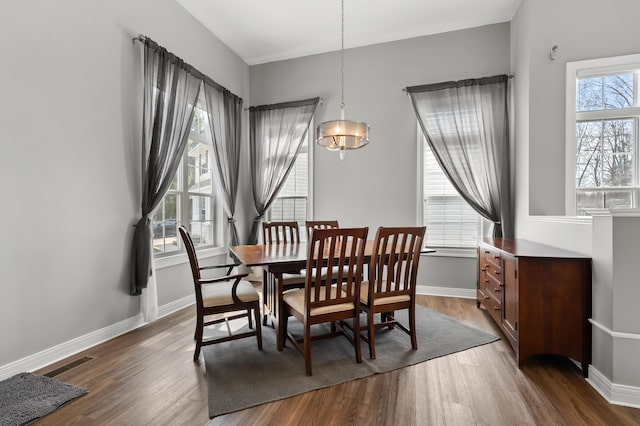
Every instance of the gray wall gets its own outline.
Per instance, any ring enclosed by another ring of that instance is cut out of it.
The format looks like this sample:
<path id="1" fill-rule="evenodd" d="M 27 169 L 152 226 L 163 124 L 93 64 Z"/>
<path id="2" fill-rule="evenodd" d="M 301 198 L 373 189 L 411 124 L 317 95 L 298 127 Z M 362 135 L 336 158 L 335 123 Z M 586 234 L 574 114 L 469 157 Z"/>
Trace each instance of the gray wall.
<path id="1" fill-rule="evenodd" d="M 525 52 L 513 52 L 514 55 L 528 55 L 528 94 L 518 100 L 520 104 L 528 100 L 529 116 L 528 129 L 520 127 L 520 131 L 528 130 L 529 145 L 529 213 L 533 215 L 564 215 L 565 115 L 565 62 L 639 53 L 640 27 L 637 22 L 640 3 L 636 0 L 564 0 L 560 2 L 552 0 L 523 0 L 517 18 L 519 30 L 515 37 L 519 49 L 523 48 Z M 549 50 L 554 45 L 558 45 L 558 56 L 554 62 L 549 59 Z"/>
<path id="2" fill-rule="evenodd" d="M 0 50 L 3 56 L 0 71 L 0 135 L 3 151 L 0 157 L 0 176 L 3 183 L 3 206 L 0 210 L 3 243 L 0 252 L 3 291 L 0 300 L 0 366 L 138 315 L 140 299 L 128 295 L 130 242 L 140 203 L 139 165 L 140 161 L 141 61 L 139 44 L 133 45 L 131 39 L 139 33 L 147 35 L 243 98 L 248 99 L 249 67 L 173 0 L 96 0 L 88 2 L 68 0 L 46 1 L 23 0 L 0 2 Z M 192 292 L 188 285 L 164 300 Z"/>
<path id="3" fill-rule="evenodd" d="M 607 2 L 595 0 L 523 0 L 511 24 L 511 55 L 515 92 L 516 200 L 516 236 L 593 256 L 593 361 L 589 380 L 608 400 L 638 406 L 640 383 L 637 361 L 640 351 L 639 329 L 640 319 L 637 303 L 629 305 L 628 300 L 638 300 L 637 256 L 628 256 L 640 252 L 640 241 L 637 237 L 638 213 L 603 214 L 592 219 L 564 218 L 565 158 L 565 75 L 566 62 L 639 53 L 640 27 L 636 24 L 640 12 L 640 3 L 636 0 L 618 0 Z M 549 60 L 549 50 L 554 45 L 559 47 L 556 61 Z"/>
<path id="4" fill-rule="evenodd" d="M 314 219 L 339 219 L 341 226 L 368 226 L 373 236 L 378 226 L 413 225 L 418 223 L 417 166 L 416 120 L 409 97 L 401 90 L 407 86 L 508 73 L 510 68 L 509 47 L 509 23 L 502 23 L 483 27 L 346 50 L 345 55 L 345 98 L 347 118 L 365 121 L 371 126 L 371 143 L 360 150 L 347 152 L 345 160 L 341 162 L 336 154 L 314 145 Z M 250 70 L 251 105 L 256 105 L 321 96 L 325 101 L 316 114 L 316 123 L 339 118 L 340 92 L 340 53 L 335 52 L 253 66 Z M 423 260 L 419 281 L 420 285 L 472 288 L 476 285 L 475 260 L 468 258 L 447 258 L 429 257 Z"/>

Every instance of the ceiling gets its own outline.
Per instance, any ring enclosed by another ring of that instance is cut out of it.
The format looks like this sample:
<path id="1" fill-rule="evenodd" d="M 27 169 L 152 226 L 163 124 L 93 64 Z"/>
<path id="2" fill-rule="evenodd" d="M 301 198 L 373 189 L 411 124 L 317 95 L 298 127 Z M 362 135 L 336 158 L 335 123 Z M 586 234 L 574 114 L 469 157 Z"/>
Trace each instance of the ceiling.
<path id="1" fill-rule="evenodd" d="M 183 7 L 246 62 L 251 65 L 339 50 L 341 42 L 341 0 L 176 0 Z M 521 0 L 345 0 L 345 48 L 356 47 L 509 21 L 513 18 Z"/>

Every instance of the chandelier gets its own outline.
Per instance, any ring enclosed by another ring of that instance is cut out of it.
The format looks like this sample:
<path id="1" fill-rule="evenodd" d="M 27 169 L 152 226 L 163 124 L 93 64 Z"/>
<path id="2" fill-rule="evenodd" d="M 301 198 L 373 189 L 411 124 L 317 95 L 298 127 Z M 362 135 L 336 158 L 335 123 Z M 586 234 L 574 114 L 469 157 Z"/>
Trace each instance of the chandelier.
<path id="1" fill-rule="evenodd" d="M 339 151 L 341 160 L 343 160 L 345 155 L 346 150 L 359 149 L 369 143 L 369 133 L 370 129 L 367 123 L 359 121 L 345 120 L 344 83 L 344 0 L 342 0 L 341 5 L 342 12 L 341 27 L 341 93 L 340 116 L 339 120 L 326 121 L 317 126 L 316 135 L 316 143 L 326 148 L 331 151 Z"/>

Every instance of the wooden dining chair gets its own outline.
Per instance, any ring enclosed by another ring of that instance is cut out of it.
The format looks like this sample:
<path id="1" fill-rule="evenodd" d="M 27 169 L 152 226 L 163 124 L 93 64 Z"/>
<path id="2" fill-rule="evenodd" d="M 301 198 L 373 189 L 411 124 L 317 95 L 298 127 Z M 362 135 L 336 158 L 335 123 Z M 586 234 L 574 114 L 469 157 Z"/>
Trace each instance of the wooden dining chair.
<path id="1" fill-rule="evenodd" d="M 364 254 L 368 228 L 318 229 L 313 232 L 309 246 L 306 270 L 306 282 L 304 288 L 289 291 L 283 294 L 283 304 L 280 314 L 278 331 L 304 356 L 307 376 L 312 376 L 311 341 L 342 334 L 350 340 L 355 349 L 356 361 L 361 363 L 361 353 L 359 329 L 359 303 Z M 295 337 L 288 332 L 288 321 L 290 315 L 303 324 L 303 337 Z M 330 322 L 332 331 L 311 336 L 311 326 Z M 340 322 L 351 318 L 356 333 L 351 333 Z M 337 276 L 333 277 L 333 268 L 327 268 L 328 265 L 336 265 Z M 327 274 L 325 279 L 321 273 L 324 268 Z"/>
<path id="2" fill-rule="evenodd" d="M 263 244 L 275 244 L 300 243 L 300 233 L 298 223 L 294 221 L 271 221 L 262 223 L 263 237 Z M 298 288 L 303 287 L 306 279 L 303 271 L 291 271 L 281 275 L 283 289 Z M 262 289 L 263 297 L 271 297 L 267 294 L 267 281 L 268 277 L 266 269 L 263 272 L 263 282 Z M 267 325 L 268 319 L 268 313 L 265 308 L 263 316 L 263 325 Z M 280 299 L 277 304 L 281 303 Z"/>
<path id="3" fill-rule="evenodd" d="M 260 301 L 258 293 L 249 282 L 241 280 L 249 274 L 231 274 L 205 280 L 200 273 L 204 270 L 218 268 L 218 266 L 200 266 L 196 254 L 194 243 L 186 227 L 180 224 L 179 231 L 187 252 L 191 268 L 194 284 L 197 314 L 194 338 L 196 342 L 194 361 L 198 360 L 200 352 L 202 346 L 214 344 L 247 337 L 256 336 L 259 350 L 262 350 L 262 339 L 260 317 Z M 247 316 L 251 331 L 244 332 L 217 338 L 203 339 L 204 327 Z M 256 324 L 254 331 L 251 316 L 253 311 Z M 226 314 L 228 313 L 236 313 L 226 317 L 219 318 L 219 314 Z M 221 265 L 223 269 L 229 265 Z"/>
<path id="4" fill-rule="evenodd" d="M 307 230 L 307 240 L 309 241 L 311 238 L 311 234 L 314 229 L 332 229 L 339 228 L 339 224 L 337 220 L 327 220 L 325 221 L 305 221 L 305 226 Z"/>
<path id="5" fill-rule="evenodd" d="M 421 249 L 426 227 L 380 227 L 377 232 L 369 266 L 368 281 L 363 281 L 360 296 L 360 309 L 367 314 L 366 332 L 366 340 L 369 345 L 370 358 L 375 360 L 375 329 L 386 327 L 392 328 L 396 326 L 410 336 L 412 348 L 417 349 L 415 310 L 416 281 Z M 408 328 L 395 319 L 395 311 L 408 309 L 409 324 Z M 376 314 L 380 314 L 380 321 L 375 324 L 374 319 Z"/>
<path id="6" fill-rule="evenodd" d="M 262 223 L 263 237 L 263 243 L 266 244 L 293 243 L 299 243 L 300 239 L 299 226 L 297 222 L 293 221 L 271 221 Z"/>

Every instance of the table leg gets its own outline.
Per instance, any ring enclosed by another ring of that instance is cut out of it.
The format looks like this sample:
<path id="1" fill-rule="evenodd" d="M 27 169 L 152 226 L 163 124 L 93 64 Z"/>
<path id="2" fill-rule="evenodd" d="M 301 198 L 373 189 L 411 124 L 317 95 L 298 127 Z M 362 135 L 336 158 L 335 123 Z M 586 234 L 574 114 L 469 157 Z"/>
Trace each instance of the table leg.
<path id="1" fill-rule="evenodd" d="M 287 319 L 285 318 L 284 311 L 284 305 L 282 300 L 283 288 L 282 273 L 277 273 L 279 274 L 274 274 L 274 279 L 275 283 L 274 288 L 275 289 L 274 296 L 274 302 L 275 312 L 277 312 L 277 316 L 276 320 L 277 324 L 277 350 L 282 351 L 284 347 L 284 340 L 286 337 L 284 334 L 284 323 Z"/>

